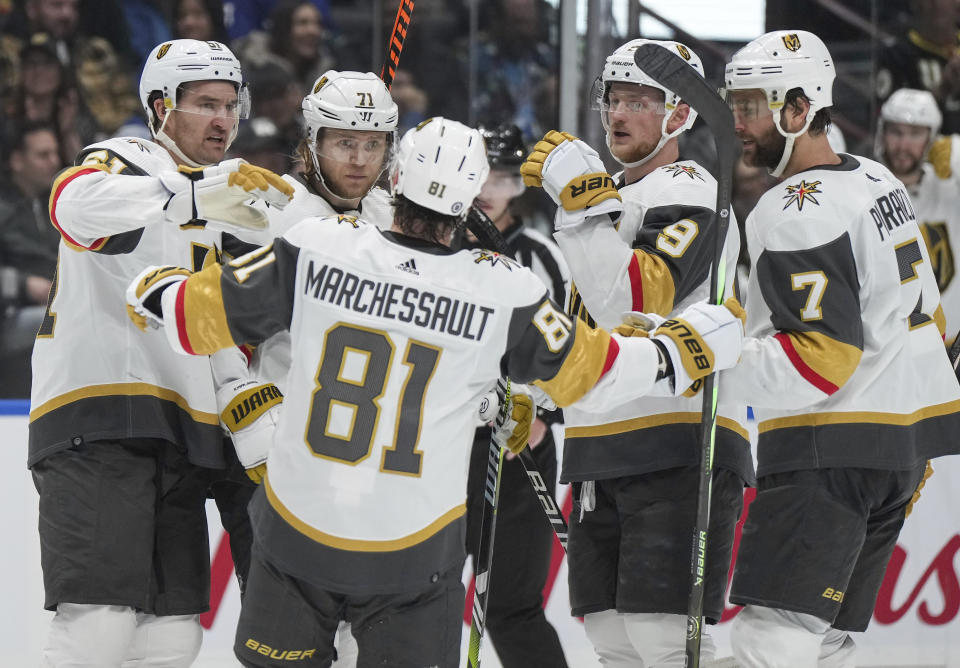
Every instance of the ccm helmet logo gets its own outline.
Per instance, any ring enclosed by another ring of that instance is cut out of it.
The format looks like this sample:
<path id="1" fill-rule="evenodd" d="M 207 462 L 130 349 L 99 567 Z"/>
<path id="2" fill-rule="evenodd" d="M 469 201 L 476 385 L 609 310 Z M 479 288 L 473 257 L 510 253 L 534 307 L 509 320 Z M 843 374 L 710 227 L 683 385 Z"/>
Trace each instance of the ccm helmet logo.
<path id="1" fill-rule="evenodd" d="M 171 43 L 166 43 L 161 46 L 158 51 L 156 57 L 157 60 L 162 59 L 167 53 L 171 47 Z"/>
<path id="2" fill-rule="evenodd" d="M 801 44 L 798 35 L 794 33 L 793 33 L 782 36 L 782 40 L 786 48 L 792 52 L 796 52 L 801 46 Z"/>

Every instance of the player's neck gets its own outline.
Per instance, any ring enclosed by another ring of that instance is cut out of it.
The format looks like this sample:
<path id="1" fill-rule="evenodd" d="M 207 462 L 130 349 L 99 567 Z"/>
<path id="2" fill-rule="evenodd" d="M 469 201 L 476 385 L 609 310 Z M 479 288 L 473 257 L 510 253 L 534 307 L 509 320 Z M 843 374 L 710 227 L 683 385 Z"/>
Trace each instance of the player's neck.
<path id="1" fill-rule="evenodd" d="M 675 137 L 667 141 L 661 149 L 649 160 L 643 164 L 633 167 L 625 167 L 623 171 L 624 182 L 627 184 L 634 183 L 659 168 L 677 161 L 679 156 L 678 139 Z"/>
<path id="2" fill-rule="evenodd" d="M 795 139 L 791 157 L 783 173 L 782 179 L 788 178 L 798 173 L 818 166 L 829 165 L 837 165 L 842 162 L 841 158 L 836 154 L 830 146 L 825 133 L 811 136 L 808 131 Z"/>

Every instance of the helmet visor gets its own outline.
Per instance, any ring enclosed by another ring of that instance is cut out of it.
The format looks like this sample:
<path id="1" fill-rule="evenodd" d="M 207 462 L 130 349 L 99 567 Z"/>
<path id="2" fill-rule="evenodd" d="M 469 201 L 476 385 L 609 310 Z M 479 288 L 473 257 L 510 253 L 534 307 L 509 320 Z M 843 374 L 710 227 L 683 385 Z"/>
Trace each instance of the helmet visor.
<path id="1" fill-rule="evenodd" d="M 619 116 L 654 115 L 663 116 L 666 112 L 665 95 L 662 91 L 648 86 L 642 87 L 637 84 L 627 84 L 623 86 L 615 86 L 616 82 L 608 82 L 612 85 L 605 84 L 599 76 L 594 82 L 589 98 L 592 109 L 600 111 L 602 121 L 605 128 L 609 128 L 611 113 Z"/>
<path id="2" fill-rule="evenodd" d="M 773 114 L 762 91 L 755 89 L 750 90 L 722 90 L 721 92 L 733 114 L 736 123 L 744 123 L 753 122 Z"/>
<path id="3" fill-rule="evenodd" d="M 349 131 L 326 128 L 321 134 L 320 138 L 316 143 L 315 151 L 317 156 L 334 162 L 364 166 L 373 164 L 381 168 L 385 166 L 390 158 L 392 144 L 390 133 L 378 131 Z"/>
<path id="4" fill-rule="evenodd" d="M 248 118 L 251 106 L 249 92 L 244 83 L 236 94 L 227 96 L 202 92 L 198 94 L 188 94 L 180 96 L 175 107 L 176 112 L 189 113 L 204 116 L 226 118 L 235 121 Z"/>

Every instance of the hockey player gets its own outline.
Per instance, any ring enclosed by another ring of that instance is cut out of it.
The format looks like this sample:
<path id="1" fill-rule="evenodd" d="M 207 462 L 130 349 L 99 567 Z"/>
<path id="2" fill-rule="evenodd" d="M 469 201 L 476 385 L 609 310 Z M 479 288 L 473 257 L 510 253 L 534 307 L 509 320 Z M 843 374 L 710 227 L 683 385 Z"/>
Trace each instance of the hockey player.
<path id="1" fill-rule="evenodd" d="M 927 458 L 958 452 L 960 393 L 942 343 L 943 318 L 935 279 L 912 204 L 903 184 L 881 164 L 858 156 L 833 153 L 826 136 L 835 72 L 830 54 L 820 38 L 806 31 L 775 31 L 758 37 L 736 53 L 726 67 L 725 84 L 747 164 L 767 166 L 782 181 L 762 196 L 745 223 L 749 252 L 755 263 L 747 287 L 748 335 L 739 367 L 720 375 L 720 385 L 753 405 L 759 422 L 758 490 L 744 527 L 729 600 L 745 606 L 732 627 L 732 647 L 740 666 L 755 667 L 854 666 L 854 643 L 848 632 L 867 629 L 882 578 L 910 501 L 924 476 Z"/>
<path id="2" fill-rule="evenodd" d="M 190 665 L 199 650 L 202 635 L 197 615 L 208 608 L 209 570 L 205 502 L 210 483 L 221 478 L 225 457 L 210 363 L 206 358 L 186 358 L 172 354 L 161 333 L 140 333 L 127 316 L 119 297 L 144 263 L 179 263 L 197 269 L 218 261 L 223 243 L 215 225 L 265 226 L 265 216 L 247 204 L 258 197 L 281 207 L 293 193 L 277 174 L 237 161 L 220 162 L 249 106 L 238 60 L 220 43 L 179 40 L 156 46 L 148 58 L 140 81 L 140 95 L 155 141 L 119 137 L 86 147 L 53 184 L 49 216 L 61 235 L 58 270 L 34 349 L 28 461 L 40 496 L 40 533 L 46 609 L 56 610 L 43 656 L 44 666 L 118 667 L 124 665 L 177 667 Z"/>
<path id="3" fill-rule="evenodd" d="M 373 73 L 330 71 L 323 74 L 304 98 L 301 105 L 305 136 L 296 150 L 305 170 L 295 176 L 287 175 L 283 177 L 295 193 L 291 204 L 283 209 L 266 208 L 271 223 L 266 231 L 240 235 L 245 241 L 266 244 L 306 218 L 322 218 L 338 214 L 358 216 L 382 229 L 389 229 L 393 215 L 388 193 L 375 185 L 393 157 L 398 110 L 384 82 Z M 289 331 L 281 330 L 264 342 L 253 353 L 252 366 L 257 378 L 274 384 L 285 392 L 290 365 L 291 344 Z M 351 666 L 356 656 L 356 645 L 351 636 L 349 624 L 341 624 L 337 642 L 338 666 Z"/>
<path id="4" fill-rule="evenodd" d="M 711 368 L 729 368 L 738 356 L 739 323 L 725 307 L 696 305 L 646 338 L 614 336 L 567 318 L 528 269 L 501 255 L 478 249 L 454 252 L 446 245 L 487 175 L 487 161 L 480 133 L 455 122 L 433 117 L 404 135 L 393 177 L 396 215 L 390 233 L 344 216 L 303 222 L 263 249 L 187 277 L 188 271 L 170 267 L 148 269 L 128 288 L 127 299 L 135 314 L 163 322 L 169 344 L 179 351 L 203 354 L 238 343 L 259 341 L 286 327 L 291 330 L 294 357 L 279 429 L 269 459 L 268 476 L 250 504 L 255 532 L 254 559 L 234 649 L 245 666 L 329 665 L 338 620 L 350 620 L 360 648 L 359 665 L 455 667 L 458 661 L 464 591 L 461 582 L 467 460 L 477 401 L 503 370 L 519 382 L 534 382 L 561 406 L 578 400 L 596 405 L 629 399 L 652 390 L 682 391 Z M 583 182 L 587 174 L 573 174 L 572 183 Z M 598 197 L 617 198 L 611 187 Z"/>
<path id="5" fill-rule="evenodd" d="M 485 626 L 504 668 L 564 668 L 566 663 L 557 634 L 545 617 L 542 594 L 549 570 L 554 538 L 537 496 L 532 492 L 524 467 L 510 455 L 503 465 L 496 528 L 497 537 L 490 586 L 495 593 L 489 597 Z M 558 304 L 564 305 L 569 276 L 566 264 L 552 239 L 532 228 L 514 211 L 514 200 L 525 190 L 519 170 L 527 152 L 519 128 L 513 125 L 504 125 L 481 131 L 486 146 L 490 172 L 475 202 L 502 233 L 514 259 L 531 270 L 547 287 L 549 296 Z M 491 432 L 487 426 L 476 430 L 471 458 L 468 482 L 467 549 L 475 560 L 480 534 Z M 538 408 L 538 415 L 532 422 L 529 443 L 548 490 L 555 489 L 557 474 L 557 451 L 550 425 L 563 420 L 559 410 L 547 411 Z"/>
<path id="6" fill-rule="evenodd" d="M 608 57 L 593 96 L 607 134 L 608 150 L 625 168 L 611 180 L 593 149 L 566 134 L 551 132 L 540 142 L 522 169 L 530 186 L 541 184 L 558 204 L 554 236 L 569 264 L 573 280 L 569 313 L 606 328 L 618 326 L 625 311 L 646 311 L 666 317 L 708 297 L 714 233 L 715 179 L 697 163 L 678 159 L 678 136 L 693 124 L 697 112 L 645 74 L 634 62 L 634 50 L 649 40 L 631 40 Z M 604 666 L 684 666 L 690 567 L 690 542 L 696 511 L 702 395 L 690 391 L 684 397 L 648 397 L 618 406 L 565 409 L 565 442 L 561 480 L 574 483 L 574 511 L 571 515 L 568 560 L 572 614 L 584 617 L 586 631 Z M 716 623 L 721 616 L 736 522 L 740 514 L 744 482 L 752 482 L 752 463 L 742 415 L 723 405 L 718 422 L 704 612 L 707 622 Z M 561 187 L 586 163 L 595 175 L 616 185 L 621 198 L 608 200 L 588 209 L 586 218 L 575 213 L 579 202 Z M 737 226 L 731 221 L 725 246 L 726 294 L 731 294 L 739 246 Z M 680 56 L 702 76 L 701 59 L 683 43 L 652 42 Z M 703 633 L 702 652 L 705 659 L 716 653 L 711 638 Z"/>
<path id="7" fill-rule="evenodd" d="M 940 127 L 941 114 L 934 96 L 928 91 L 901 89 L 894 92 L 882 106 L 877 132 L 876 155 L 905 186 L 913 204 L 941 295 L 941 303 L 946 321 L 948 344 L 952 342 L 960 326 L 960 289 L 955 278 L 955 257 L 960 257 L 960 248 L 955 247 L 960 237 L 960 182 L 950 163 L 951 137 L 937 138 Z M 927 162 L 928 154 L 935 163 Z"/>

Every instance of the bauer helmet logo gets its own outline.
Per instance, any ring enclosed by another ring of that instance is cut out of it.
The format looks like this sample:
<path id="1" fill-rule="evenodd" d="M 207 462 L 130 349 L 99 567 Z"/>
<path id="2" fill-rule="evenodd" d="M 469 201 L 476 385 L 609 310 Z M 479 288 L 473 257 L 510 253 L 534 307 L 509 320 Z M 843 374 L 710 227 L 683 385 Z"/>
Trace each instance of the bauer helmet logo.
<path id="1" fill-rule="evenodd" d="M 683 58 L 688 61 L 691 60 L 691 54 L 689 50 L 682 44 L 677 44 L 676 47 L 679 54 Z"/>
<path id="2" fill-rule="evenodd" d="M 164 43 L 159 49 L 156 56 L 156 60 L 162 59 L 166 55 L 170 48 L 172 44 L 170 43 Z"/>
<path id="3" fill-rule="evenodd" d="M 796 52 L 801 46 L 800 40 L 797 34 L 793 33 L 782 36 L 782 40 L 786 48 L 792 52 Z"/>
<path id="4" fill-rule="evenodd" d="M 327 83 L 328 79 L 325 75 L 324 77 L 322 77 L 316 82 L 312 91 L 313 95 L 316 93 Z"/>

